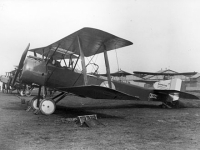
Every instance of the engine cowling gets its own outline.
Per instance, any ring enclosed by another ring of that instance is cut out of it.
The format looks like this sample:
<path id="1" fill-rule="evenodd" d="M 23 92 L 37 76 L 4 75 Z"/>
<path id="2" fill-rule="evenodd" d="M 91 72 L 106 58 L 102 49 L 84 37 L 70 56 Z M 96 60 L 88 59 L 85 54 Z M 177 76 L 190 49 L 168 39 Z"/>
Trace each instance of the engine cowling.
<path id="1" fill-rule="evenodd" d="M 44 85 L 47 78 L 46 63 L 43 61 L 28 57 L 27 58 L 24 63 L 21 74 L 20 78 L 22 81 L 23 82 L 29 84 L 33 83 L 38 84 L 43 86 Z"/>

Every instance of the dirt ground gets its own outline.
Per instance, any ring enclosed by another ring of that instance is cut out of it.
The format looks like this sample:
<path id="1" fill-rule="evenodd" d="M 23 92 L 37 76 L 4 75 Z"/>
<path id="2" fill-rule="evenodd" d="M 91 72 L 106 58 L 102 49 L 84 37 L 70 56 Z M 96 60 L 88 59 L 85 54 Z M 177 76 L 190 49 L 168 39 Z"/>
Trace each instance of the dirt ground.
<path id="1" fill-rule="evenodd" d="M 21 104 L 20 99 L 13 94 L 8 94 L 0 93 L 0 149 L 3 150 L 82 150 L 150 150 L 191 150 L 200 149 L 200 101 L 186 101 L 182 101 L 184 108 L 176 109 L 163 109 L 158 107 L 158 103 L 153 103 L 129 101 L 112 101 L 104 100 L 84 99 L 72 96 L 64 99 L 58 104 L 56 112 L 49 116 L 41 115 L 34 115 L 34 113 L 25 111 L 27 106 Z M 82 115 L 88 115 L 90 114 L 97 114 L 98 120 L 104 125 L 100 125 L 89 128 L 90 127 L 81 127 L 74 122 L 72 119 Z M 29 97 L 26 100 L 33 98 Z"/>

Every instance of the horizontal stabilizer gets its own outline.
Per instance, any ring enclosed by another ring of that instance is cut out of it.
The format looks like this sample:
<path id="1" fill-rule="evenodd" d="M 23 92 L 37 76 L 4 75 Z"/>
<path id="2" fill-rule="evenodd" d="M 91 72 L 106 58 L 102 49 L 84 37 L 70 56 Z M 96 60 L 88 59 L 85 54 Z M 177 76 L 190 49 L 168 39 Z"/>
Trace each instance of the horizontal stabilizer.
<path id="1" fill-rule="evenodd" d="M 187 99 L 200 99 L 198 97 L 192 94 L 190 94 L 188 93 L 175 90 L 154 90 L 154 93 L 157 94 L 162 94 L 169 95 L 169 94 L 173 95 L 174 93 L 178 93 L 180 98 Z"/>
<path id="2" fill-rule="evenodd" d="M 132 96 L 115 90 L 105 87 L 98 86 L 92 85 L 88 85 L 90 86 L 82 86 L 66 88 L 58 88 L 59 90 L 72 93 L 80 96 L 88 97 L 96 99 L 110 99 L 127 100 L 139 100 L 139 98 L 137 97 Z"/>

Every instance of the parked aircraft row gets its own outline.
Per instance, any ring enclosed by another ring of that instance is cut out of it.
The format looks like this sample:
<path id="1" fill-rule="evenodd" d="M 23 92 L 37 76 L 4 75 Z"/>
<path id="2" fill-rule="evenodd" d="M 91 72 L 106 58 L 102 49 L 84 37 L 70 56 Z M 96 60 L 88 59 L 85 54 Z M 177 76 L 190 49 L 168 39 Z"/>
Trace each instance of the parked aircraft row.
<path id="1" fill-rule="evenodd" d="M 16 72 L 16 69 L 9 72 L 6 72 L 6 75 L 2 75 L 0 76 L 0 80 L 2 83 L 2 92 L 5 93 L 13 93 L 11 92 L 17 90 L 18 93 L 22 96 L 30 96 L 31 94 L 31 92 L 33 88 L 33 86 L 27 85 L 20 82 L 19 83 L 19 79 L 17 79 L 14 85 L 11 85 L 13 78 Z"/>

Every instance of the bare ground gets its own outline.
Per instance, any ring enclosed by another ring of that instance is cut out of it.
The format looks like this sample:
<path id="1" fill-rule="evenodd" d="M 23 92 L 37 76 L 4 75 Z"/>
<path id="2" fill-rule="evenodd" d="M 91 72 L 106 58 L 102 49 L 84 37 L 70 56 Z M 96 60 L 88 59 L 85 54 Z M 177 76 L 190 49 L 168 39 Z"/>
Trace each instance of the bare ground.
<path id="1" fill-rule="evenodd" d="M 34 115 L 33 112 L 25 112 L 27 106 L 21 104 L 20 99 L 12 94 L 6 94 L 0 93 L 0 149 L 4 150 L 69 150 L 92 149 L 119 150 L 125 149 L 130 150 L 162 150 L 185 150 L 200 149 L 200 101 L 196 101 L 182 100 L 182 105 L 186 108 L 174 109 L 162 109 L 158 107 L 158 103 L 154 103 L 125 101 L 114 101 L 102 100 L 84 99 L 72 96 L 66 98 L 58 104 L 56 112 L 52 115 L 48 116 L 40 115 Z M 72 119 L 81 115 L 87 115 L 89 114 L 97 114 L 98 120 L 105 125 L 96 126 L 91 128 L 78 126 Z M 25 99 L 31 99 L 31 97 Z"/>

